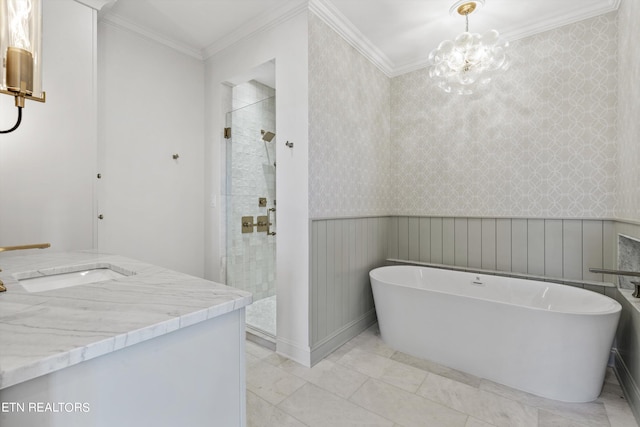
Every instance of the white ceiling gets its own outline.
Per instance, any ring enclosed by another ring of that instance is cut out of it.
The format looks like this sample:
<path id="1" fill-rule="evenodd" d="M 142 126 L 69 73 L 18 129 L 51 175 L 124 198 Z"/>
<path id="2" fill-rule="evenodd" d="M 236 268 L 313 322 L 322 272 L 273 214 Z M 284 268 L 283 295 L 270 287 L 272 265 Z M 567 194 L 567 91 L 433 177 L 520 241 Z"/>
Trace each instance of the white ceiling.
<path id="1" fill-rule="evenodd" d="M 377 65 L 382 70 L 391 76 L 425 66 L 428 53 L 444 39 L 451 39 L 464 30 L 465 19 L 456 13 L 450 15 L 449 10 L 456 0 L 145 0 L 119 0 L 100 12 L 100 18 L 135 31 L 199 58 L 207 58 L 244 37 L 278 22 L 291 14 L 308 7 L 317 14 Z M 618 9 L 619 0 L 485 0 L 484 6 L 469 16 L 470 31 L 482 33 L 489 29 L 495 28 L 510 41 Z"/>

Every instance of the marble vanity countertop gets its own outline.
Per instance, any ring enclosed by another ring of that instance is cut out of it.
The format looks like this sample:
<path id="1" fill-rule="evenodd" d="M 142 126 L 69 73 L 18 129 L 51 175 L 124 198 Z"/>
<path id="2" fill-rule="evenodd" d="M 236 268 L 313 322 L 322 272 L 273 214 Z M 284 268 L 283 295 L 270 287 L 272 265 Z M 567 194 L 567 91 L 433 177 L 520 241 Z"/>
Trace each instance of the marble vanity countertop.
<path id="1" fill-rule="evenodd" d="M 87 251 L 61 253 L 39 251 L 28 255 L 0 257 L 0 278 L 8 290 L 0 294 L 0 389 L 8 387 L 118 350 L 239 309 L 251 303 L 251 294 L 231 287 L 120 256 Z M 105 267 L 129 276 L 117 279 L 34 293 L 27 292 L 18 279 Z"/>

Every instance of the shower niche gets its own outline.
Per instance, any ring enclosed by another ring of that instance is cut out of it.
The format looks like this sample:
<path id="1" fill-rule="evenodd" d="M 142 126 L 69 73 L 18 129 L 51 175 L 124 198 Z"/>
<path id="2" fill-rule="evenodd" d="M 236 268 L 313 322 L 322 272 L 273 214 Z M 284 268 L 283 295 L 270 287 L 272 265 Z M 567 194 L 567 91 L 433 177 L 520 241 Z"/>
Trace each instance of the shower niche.
<path id="1" fill-rule="evenodd" d="M 226 218 L 225 235 L 226 260 L 225 265 L 226 284 L 253 293 L 253 304 L 246 308 L 247 331 L 267 341 L 275 342 L 276 330 L 276 234 L 277 227 L 276 192 L 276 98 L 275 89 L 263 80 L 251 79 L 240 83 L 232 84 L 228 93 L 225 136 L 225 214 Z M 267 63 L 265 67 L 275 68 L 273 63 Z"/>
<path id="2" fill-rule="evenodd" d="M 640 241 L 629 236 L 618 234 L 618 270 L 627 271 L 640 271 Z M 618 284 L 621 289 L 634 289 L 634 285 L 630 282 L 637 280 L 637 277 L 625 276 L 620 275 L 618 278 Z"/>

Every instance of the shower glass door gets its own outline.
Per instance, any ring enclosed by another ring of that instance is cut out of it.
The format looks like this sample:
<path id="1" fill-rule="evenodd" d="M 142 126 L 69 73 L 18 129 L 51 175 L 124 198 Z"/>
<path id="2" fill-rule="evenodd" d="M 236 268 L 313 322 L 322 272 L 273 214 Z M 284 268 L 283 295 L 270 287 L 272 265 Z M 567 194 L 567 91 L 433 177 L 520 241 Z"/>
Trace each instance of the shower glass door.
<path id="1" fill-rule="evenodd" d="M 226 284 L 252 293 L 254 302 L 246 310 L 247 329 L 251 332 L 257 332 L 267 338 L 276 338 L 276 289 L 275 260 L 276 203 L 275 114 L 275 95 L 270 97 L 227 113 L 226 126 L 230 131 L 230 137 L 226 141 Z"/>

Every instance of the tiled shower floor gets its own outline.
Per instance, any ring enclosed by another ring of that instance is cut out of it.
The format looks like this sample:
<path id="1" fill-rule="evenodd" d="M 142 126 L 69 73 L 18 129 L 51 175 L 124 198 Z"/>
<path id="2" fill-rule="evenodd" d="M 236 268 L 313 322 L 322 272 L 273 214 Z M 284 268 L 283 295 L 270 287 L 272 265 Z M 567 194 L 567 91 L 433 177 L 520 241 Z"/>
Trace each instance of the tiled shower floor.
<path id="1" fill-rule="evenodd" d="M 612 371 L 608 371 L 603 393 L 596 401 L 582 404 L 570 404 L 544 399 L 395 351 L 382 342 L 375 324 L 312 368 L 303 367 L 247 340 L 247 426 L 252 427 L 322 426 L 333 427 L 370 426 L 497 427 L 531 426 L 536 427 L 638 427 Z"/>

